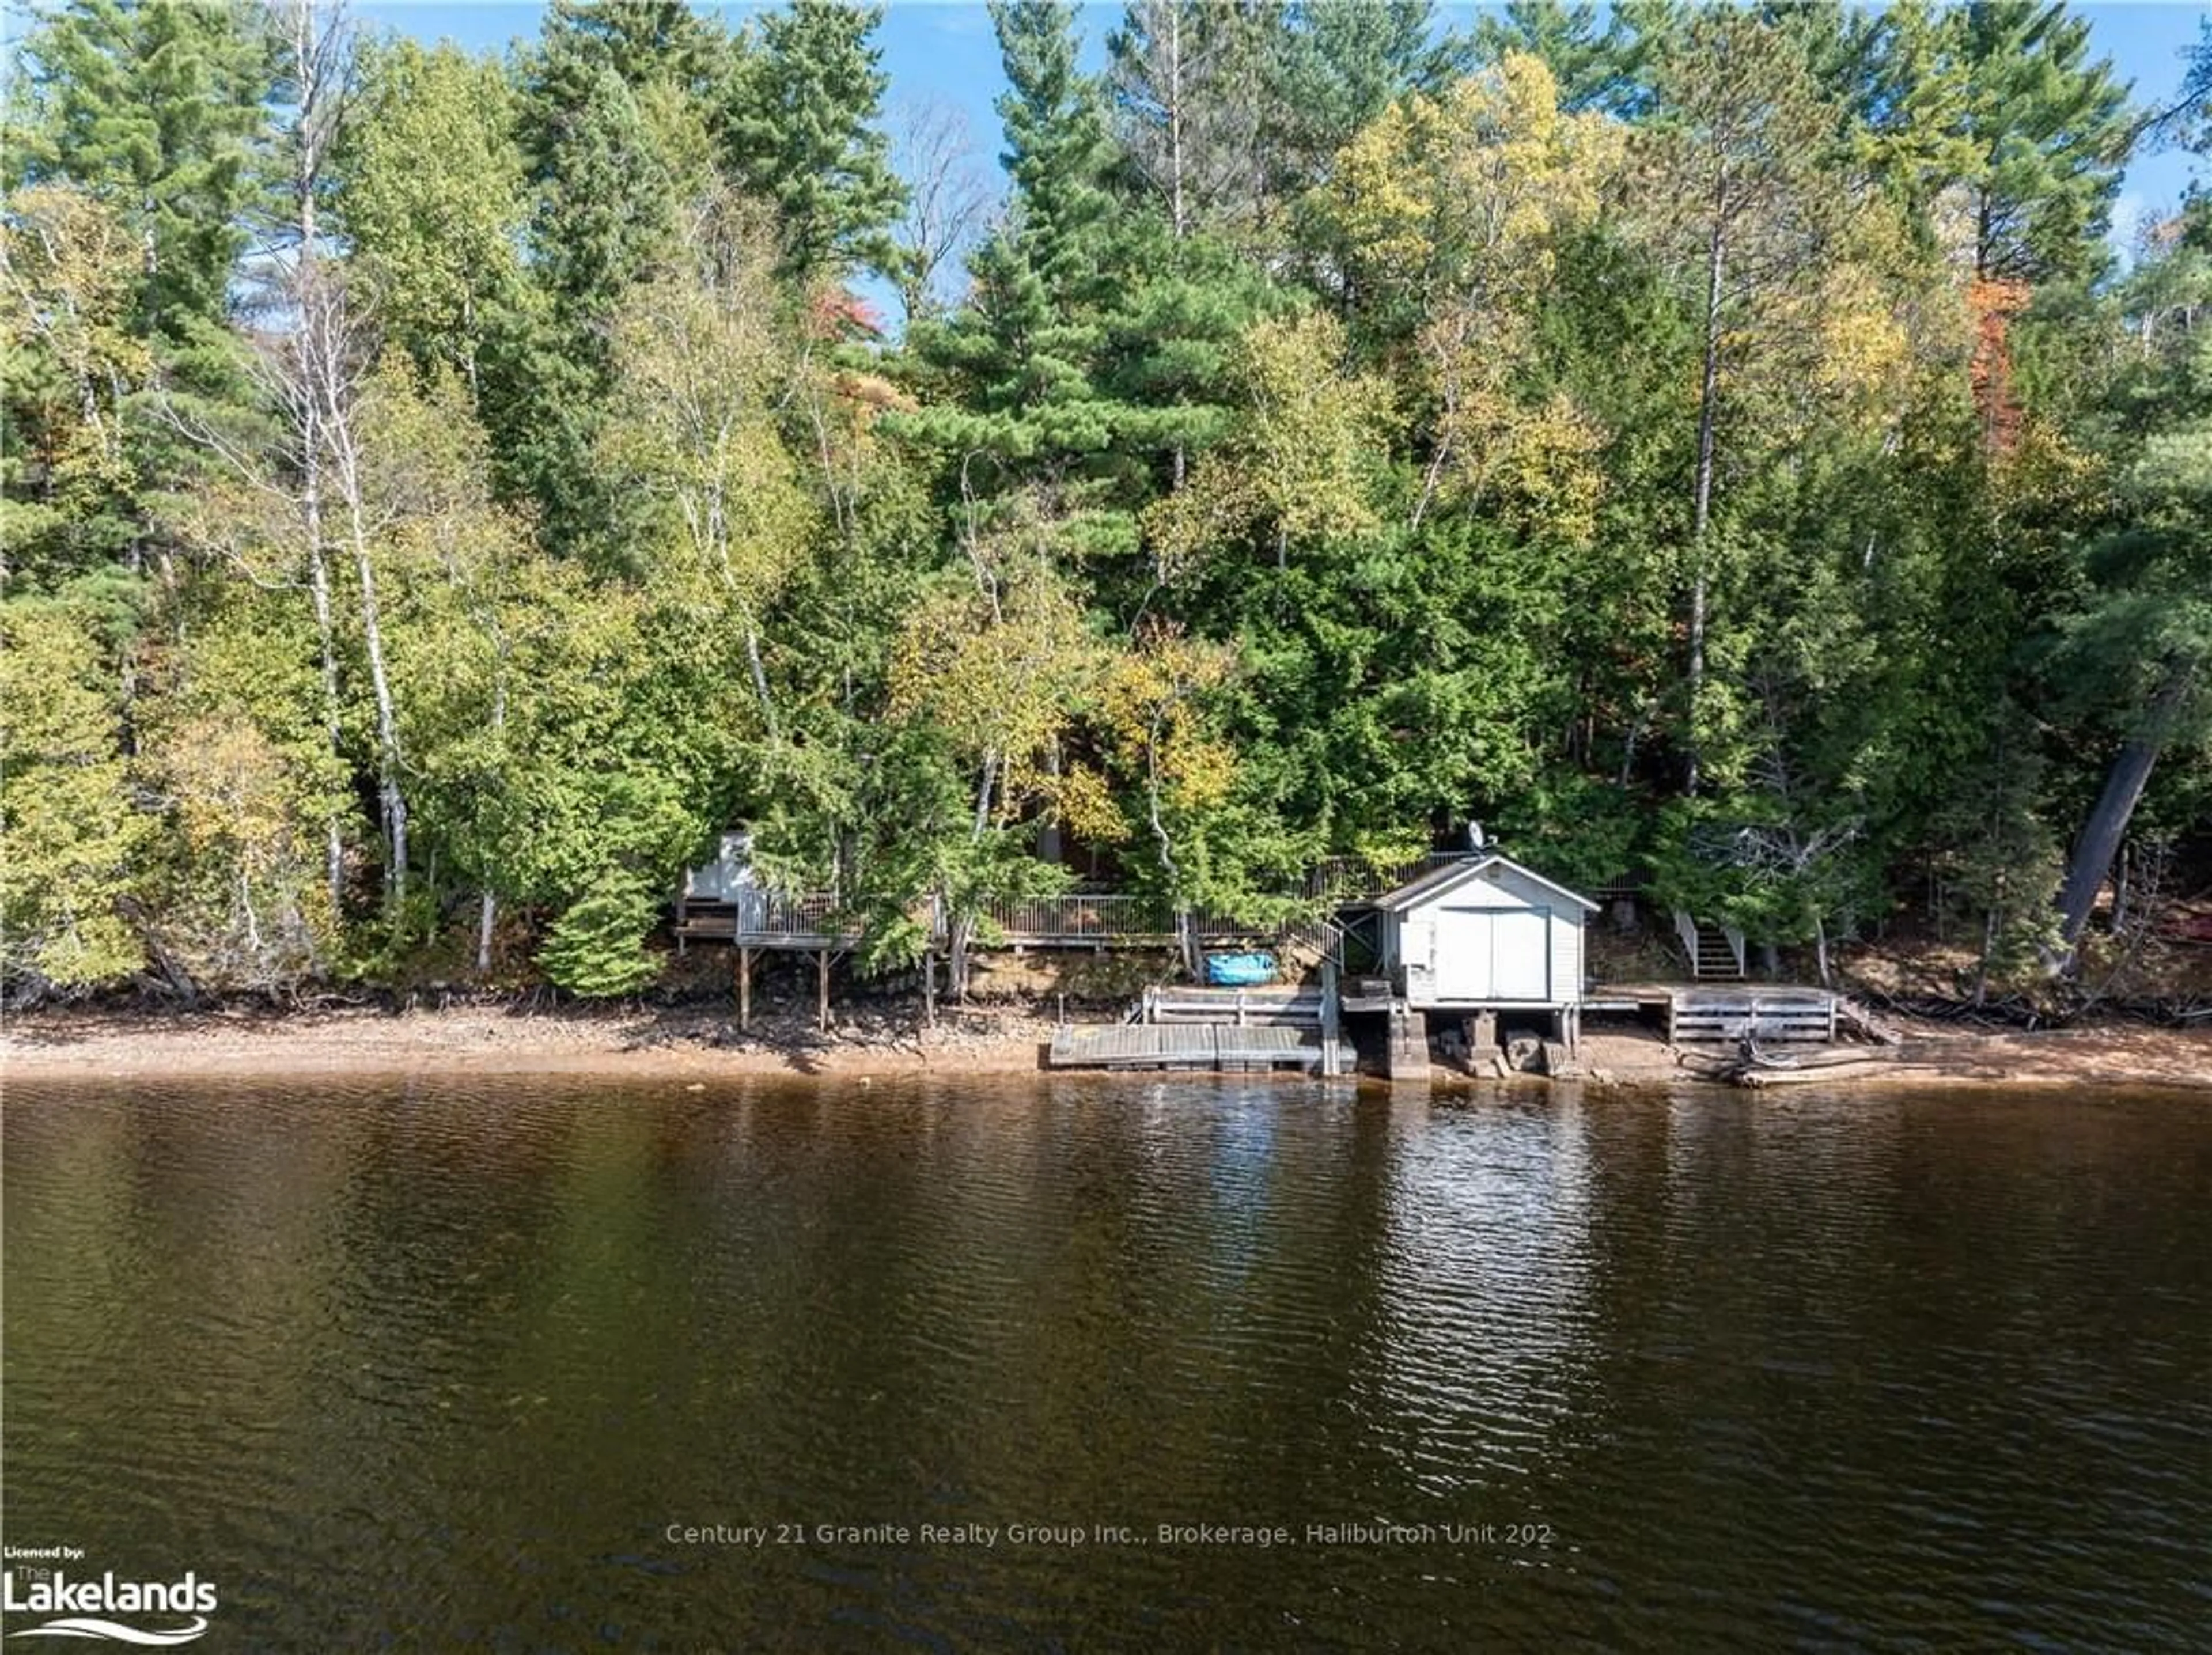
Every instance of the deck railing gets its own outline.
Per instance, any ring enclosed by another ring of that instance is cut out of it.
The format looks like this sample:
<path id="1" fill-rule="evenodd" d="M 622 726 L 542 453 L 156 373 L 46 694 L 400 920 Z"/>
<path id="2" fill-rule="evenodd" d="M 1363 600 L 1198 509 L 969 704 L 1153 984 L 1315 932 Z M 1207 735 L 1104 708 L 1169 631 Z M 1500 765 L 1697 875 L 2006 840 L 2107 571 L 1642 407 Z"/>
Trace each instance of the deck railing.
<path id="1" fill-rule="evenodd" d="M 744 887 L 721 900 L 687 897 L 678 907 L 679 934 L 709 938 L 726 937 L 738 942 L 834 939 L 842 940 L 856 934 L 858 928 L 842 914 L 838 893 L 829 891 L 784 893 L 758 887 Z"/>
<path id="2" fill-rule="evenodd" d="M 1340 856 L 1323 859 L 1309 870 L 1306 895 L 1314 899 L 1328 898 L 1340 904 L 1363 901 L 1384 894 L 1434 869 L 1482 853 L 1449 851 L 1431 853 L 1377 866 L 1358 857 Z"/>
<path id="3" fill-rule="evenodd" d="M 1011 942 L 1079 942 L 1158 938 L 1171 940 L 1176 933 L 1175 916 L 1170 908 L 1152 898 L 1126 893 L 1079 893 L 999 900 L 986 904 L 981 917 Z"/>

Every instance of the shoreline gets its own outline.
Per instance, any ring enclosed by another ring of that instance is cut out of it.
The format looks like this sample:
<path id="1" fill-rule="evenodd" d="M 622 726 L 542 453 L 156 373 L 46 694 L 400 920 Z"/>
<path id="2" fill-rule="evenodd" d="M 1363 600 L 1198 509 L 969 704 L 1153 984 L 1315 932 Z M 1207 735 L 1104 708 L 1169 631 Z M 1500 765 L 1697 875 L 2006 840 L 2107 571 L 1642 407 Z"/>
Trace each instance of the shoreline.
<path id="1" fill-rule="evenodd" d="M 933 1031 L 905 1009 L 851 1008 L 824 1034 L 806 1016 L 769 1013 L 743 1037 L 725 1008 L 689 1006 L 653 1009 L 463 1006 L 400 1011 L 353 1007 L 284 1011 L 235 1008 L 192 1013 L 62 1007 L 13 1016 L 0 1032 L 0 1079 L 141 1079 L 336 1074 L 560 1074 L 696 1080 L 767 1075 L 854 1079 L 932 1074 L 1000 1075 L 1040 1074 L 1055 1021 L 1022 1008 L 971 1008 L 945 1016 Z M 1906 1028 L 1901 1047 L 1866 1049 L 1895 1068 L 1836 1078 L 1830 1085 L 1855 1087 L 2117 1084 L 2212 1091 L 2212 1030 L 2118 1024 L 2037 1031 L 1972 1029 L 1924 1023 Z M 1585 1085 L 1636 1086 L 1709 1083 L 1686 1071 L 1656 1035 L 1638 1028 L 1599 1024 L 1584 1031 Z M 1464 1084 L 1475 1078 L 1439 1062 L 1431 1078 Z"/>

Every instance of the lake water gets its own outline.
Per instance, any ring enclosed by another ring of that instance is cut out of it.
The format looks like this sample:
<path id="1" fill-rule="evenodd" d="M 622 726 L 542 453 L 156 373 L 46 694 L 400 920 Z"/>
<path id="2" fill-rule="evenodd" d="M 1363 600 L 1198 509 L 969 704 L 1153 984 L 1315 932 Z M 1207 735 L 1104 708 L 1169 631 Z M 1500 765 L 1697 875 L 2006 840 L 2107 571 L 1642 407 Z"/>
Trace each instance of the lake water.
<path id="1" fill-rule="evenodd" d="M 84 1573 L 216 1585 L 204 1650 L 1526 1648 L 2212 1647 L 2212 1100 L 2119 1093 L 1390 1095 L 1214 1079 L 659 1084 L 446 1079 L 9 1086 L 4 1115 L 5 1540 L 82 1549 Z"/>

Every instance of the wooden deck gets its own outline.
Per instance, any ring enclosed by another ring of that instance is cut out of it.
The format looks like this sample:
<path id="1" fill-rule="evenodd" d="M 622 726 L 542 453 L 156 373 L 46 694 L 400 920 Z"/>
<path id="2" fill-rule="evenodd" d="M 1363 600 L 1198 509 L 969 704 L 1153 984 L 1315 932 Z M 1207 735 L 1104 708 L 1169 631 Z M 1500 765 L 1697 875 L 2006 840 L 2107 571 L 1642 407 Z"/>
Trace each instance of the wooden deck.
<path id="1" fill-rule="evenodd" d="M 1316 1031 L 1273 1025 L 1177 1024 L 1066 1025 L 1057 1031 L 1048 1056 L 1048 1068 L 1267 1072 L 1286 1066 L 1313 1073 L 1323 1068 L 1324 1050 L 1321 1036 Z M 1355 1056 L 1348 1043 L 1336 1042 L 1339 1073 L 1352 1074 Z"/>

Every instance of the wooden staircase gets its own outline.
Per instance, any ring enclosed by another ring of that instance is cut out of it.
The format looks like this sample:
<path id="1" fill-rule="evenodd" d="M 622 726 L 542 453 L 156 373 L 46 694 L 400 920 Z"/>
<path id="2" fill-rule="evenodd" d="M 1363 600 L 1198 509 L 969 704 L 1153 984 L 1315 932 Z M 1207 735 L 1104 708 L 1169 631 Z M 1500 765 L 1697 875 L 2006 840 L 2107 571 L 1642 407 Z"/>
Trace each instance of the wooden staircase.
<path id="1" fill-rule="evenodd" d="M 1678 934 L 1688 959 L 1693 979 L 1702 982 L 1741 982 L 1745 979 L 1744 940 L 1741 933 L 1707 922 L 1700 922 L 1685 910 L 1677 910 L 1674 916 Z"/>

